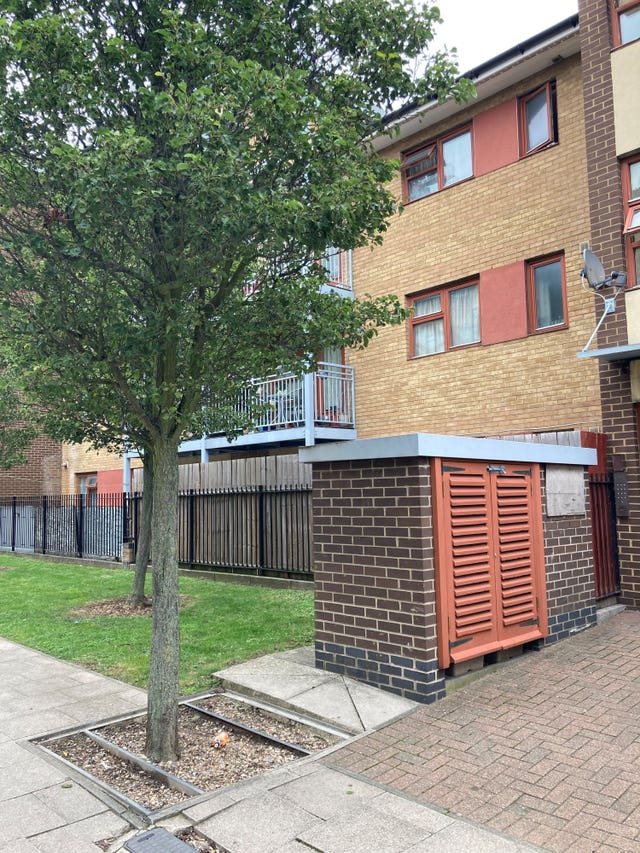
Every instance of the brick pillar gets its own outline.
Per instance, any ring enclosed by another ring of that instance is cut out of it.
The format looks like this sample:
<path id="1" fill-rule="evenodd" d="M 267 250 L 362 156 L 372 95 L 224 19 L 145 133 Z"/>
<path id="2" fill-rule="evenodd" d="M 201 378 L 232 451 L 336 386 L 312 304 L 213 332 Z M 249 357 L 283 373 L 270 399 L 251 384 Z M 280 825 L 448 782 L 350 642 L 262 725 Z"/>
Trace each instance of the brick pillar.
<path id="1" fill-rule="evenodd" d="M 429 703 L 444 696 L 444 676 L 437 663 L 436 615 L 432 510 L 429 462 L 425 459 L 380 460 L 315 463 L 313 468 L 316 607 L 316 665 L 420 702 Z"/>
<path id="2" fill-rule="evenodd" d="M 623 235 L 623 201 L 620 168 L 616 155 L 612 81 L 610 56 L 612 47 L 611 25 L 608 0 L 580 0 L 579 5 L 585 117 L 585 134 L 590 197 L 591 247 L 599 255 L 606 271 L 625 269 Z M 609 453 L 618 456 L 627 473 L 629 488 L 629 515 L 618 519 L 617 526 L 619 546 L 621 585 L 621 602 L 640 607 L 640 463 L 635 413 L 631 397 L 628 362 L 600 363 L 600 386 L 603 431 L 609 436 Z M 627 344 L 626 319 L 624 299 L 619 295 L 616 305 L 616 313 L 608 316 L 598 334 L 598 348 L 616 347 Z M 595 318 L 602 314 L 602 301 L 597 298 Z"/>

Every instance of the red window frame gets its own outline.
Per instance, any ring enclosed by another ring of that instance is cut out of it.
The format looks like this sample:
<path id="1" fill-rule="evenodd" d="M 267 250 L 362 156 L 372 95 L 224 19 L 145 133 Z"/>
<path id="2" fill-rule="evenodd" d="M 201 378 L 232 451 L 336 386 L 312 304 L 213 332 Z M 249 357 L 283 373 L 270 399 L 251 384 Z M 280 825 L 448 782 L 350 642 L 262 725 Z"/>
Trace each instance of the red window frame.
<path id="1" fill-rule="evenodd" d="M 408 306 L 411 310 L 417 301 L 430 297 L 440 296 L 440 311 L 423 316 L 417 317 L 412 313 L 409 319 L 409 358 L 414 359 L 427 357 L 451 351 L 457 351 L 481 344 L 481 323 L 478 323 L 479 339 L 470 343 L 454 345 L 451 344 L 451 325 L 450 294 L 455 291 L 470 287 L 475 285 L 478 290 L 478 312 L 480 309 L 479 278 L 474 278 L 451 285 L 422 291 L 407 297 Z M 415 327 L 441 319 L 443 321 L 444 341 L 444 349 L 434 353 L 415 354 Z"/>
<path id="2" fill-rule="evenodd" d="M 518 98 L 518 122 L 520 145 L 520 157 L 525 157 L 544 149 L 556 143 L 558 138 L 557 127 L 557 112 L 555 91 L 555 81 L 548 81 Z M 529 136 L 526 111 L 527 104 L 542 92 L 546 93 L 547 115 L 547 137 L 542 143 L 529 148 L 528 138 Z"/>
<path id="3" fill-rule="evenodd" d="M 527 300 L 529 323 L 529 335 L 535 335 L 542 334 L 568 328 L 566 279 L 564 253 L 559 253 L 526 261 L 526 278 Z M 561 279 L 563 322 L 538 328 L 537 307 L 535 280 L 535 271 L 539 268 L 559 262 L 560 266 Z"/>
<path id="4" fill-rule="evenodd" d="M 628 282 L 628 286 L 638 286 L 640 283 L 638 270 L 640 270 L 640 224 L 631 227 L 632 220 L 635 214 L 640 214 L 640 195 L 632 198 L 631 179 L 631 165 L 640 164 L 640 154 L 622 161 L 622 181 L 624 200 L 624 235 Z"/>
<path id="5" fill-rule="evenodd" d="M 472 125 L 470 124 L 416 147 L 403 153 L 401 166 L 403 187 L 403 198 L 406 205 L 439 192 L 444 189 L 458 184 L 473 177 L 473 142 Z M 443 145 L 449 141 L 469 133 L 471 148 L 471 174 L 459 180 L 444 184 L 444 168 Z M 430 173 L 436 174 L 437 180 L 437 187 L 433 192 L 424 194 L 411 199 L 409 189 L 411 181 Z M 435 153 L 435 164 L 427 166 L 409 177 L 408 172 L 411 167 L 419 163 L 421 159 L 427 160 L 433 156 Z"/>
<path id="6" fill-rule="evenodd" d="M 640 7 L 640 0 L 609 0 L 610 4 L 610 12 L 612 25 L 613 41 L 614 47 L 619 47 L 633 42 L 639 40 L 636 38 L 623 43 L 622 39 L 620 21 L 620 16 L 636 8 Z"/>

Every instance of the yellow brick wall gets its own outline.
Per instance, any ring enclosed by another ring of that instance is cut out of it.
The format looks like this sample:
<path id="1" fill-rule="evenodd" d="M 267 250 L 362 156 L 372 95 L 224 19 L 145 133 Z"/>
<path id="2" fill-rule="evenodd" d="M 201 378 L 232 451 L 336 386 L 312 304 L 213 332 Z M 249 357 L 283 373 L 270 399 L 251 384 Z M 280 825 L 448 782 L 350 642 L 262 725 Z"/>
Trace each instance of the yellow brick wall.
<path id="1" fill-rule="evenodd" d="M 123 470 L 123 458 L 118 454 L 92 448 L 86 444 L 76 445 L 64 444 L 62 450 L 62 481 L 61 486 L 63 494 L 72 494 L 78 491 L 77 475 L 85 473 L 96 473 L 100 471 Z M 131 459 L 131 468 L 139 467 L 143 463 L 138 459 Z"/>
<path id="2" fill-rule="evenodd" d="M 348 354 L 356 370 L 356 411 L 359 438 L 419 431 L 455 434 L 493 434 L 564 428 L 598 428 L 601 422 L 597 360 L 577 360 L 596 323 L 596 304 L 593 294 L 582 289 L 580 243 L 589 239 L 588 200 L 580 66 L 578 58 L 554 65 L 559 119 L 559 144 L 507 166 L 410 204 L 392 221 L 381 246 L 354 252 L 354 276 L 356 295 L 394 293 L 405 305 L 406 295 L 504 265 L 564 250 L 569 328 L 509 342 L 471 348 L 409 360 L 407 326 L 383 329 L 366 350 Z M 435 137 L 490 106 L 524 92 L 550 78 L 548 71 L 482 104 L 470 104 L 464 115 L 393 146 L 387 152 L 398 159 L 403 149 Z M 398 197 L 402 195 L 399 175 L 391 187 Z"/>

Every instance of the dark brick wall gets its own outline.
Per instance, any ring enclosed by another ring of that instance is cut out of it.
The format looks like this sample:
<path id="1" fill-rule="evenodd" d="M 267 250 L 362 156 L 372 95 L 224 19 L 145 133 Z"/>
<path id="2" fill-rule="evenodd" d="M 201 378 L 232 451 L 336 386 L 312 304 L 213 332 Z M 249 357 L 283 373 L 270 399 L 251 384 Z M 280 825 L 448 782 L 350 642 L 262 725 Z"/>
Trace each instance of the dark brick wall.
<path id="1" fill-rule="evenodd" d="M 6 470 L 0 470 L 0 497 L 27 497 L 61 493 L 62 455 L 62 449 L 60 444 L 44 436 L 38 436 L 26 451 L 27 463 L 23 465 L 18 465 Z"/>
<path id="2" fill-rule="evenodd" d="M 623 236 L 623 201 L 620 168 L 615 151 L 615 128 L 610 57 L 612 42 L 608 0 L 580 0 L 579 5 L 585 117 L 585 133 L 590 195 L 591 248 L 600 256 L 606 270 L 625 268 Z M 609 450 L 622 458 L 628 476 L 630 513 L 628 517 L 618 519 L 618 531 L 622 602 L 632 606 L 640 606 L 640 463 L 634 407 L 632 403 L 628 366 L 625 362 L 612 363 L 600 362 L 600 385 L 603 430 L 609 437 Z M 615 314 L 609 315 L 600 330 L 597 343 L 600 348 L 619 346 L 627 343 L 626 320 L 623 299 L 618 297 Z M 602 308 L 599 298 L 596 302 L 596 316 L 600 315 Z"/>
<path id="3" fill-rule="evenodd" d="M 588 512 L 584 515 L 551 517 L 543 515 L 545 561 L 549 633 L 546 643 L 552 643 L 596 623 L 595 594 L 590 516 Z M 542 482 L 543 508 L 546 504 L 543 467 Z M 585 479 L 585 495 L 588 503 L 588 490 Z"/>
<path id="4" fill-rule="evenodd" d="M 421 702 L 431 702 L 444 696 L 444 675 L 437 662 L 435 572 L 430 467 L 427 459 L 393 460 L 314 464 L 314 533 L 316 600 L 316 663 L 319 668 L 343 674 Z M 553 642 L 595 622 L 595 611 L 590 524 L 587 516 L 543 518 L 550 634 L 548 642 Z"/>
<path id="5" fill-rule="evenodd" d="M 429 466 L 427 460 L 381 460 L 314 465 L 314 529 L 316 601 L 316 660 L 318 667 L 341 673 L 419 701 L 430 702 L 444 695 L 444 680 L 437 666 L 434 564 Z"/>

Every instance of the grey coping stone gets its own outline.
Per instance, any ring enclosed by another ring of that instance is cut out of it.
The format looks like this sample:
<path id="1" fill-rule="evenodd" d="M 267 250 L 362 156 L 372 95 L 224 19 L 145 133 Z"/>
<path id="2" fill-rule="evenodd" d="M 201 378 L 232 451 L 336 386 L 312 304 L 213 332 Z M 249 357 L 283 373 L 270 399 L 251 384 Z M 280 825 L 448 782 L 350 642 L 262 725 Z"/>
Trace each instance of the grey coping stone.
<path id="1" fill-rule="evenodd" d="M 380 788 L 319 765 L 313 773 L 283 784 L 274 791 L 280 796 L 285 797 L 311 812 L 318 817 L 325 820 L 332 817 L 339 812 L 359 808 L 364 803 L 380 795 Z"/>
<path id="2" fill-rule="evenodd" d="M 430 833 L 400 819 L 391 819 L 375 809 L 367 807 L 359 810 L 343 813 L 327 821 L 298 833 L 297 838 L 311 847 L 324 853 L 372 853 L 372 851 L 384 851 L 384 853 L 401 853 L 422 840 L 429 837 Z M 459 848 L 458 853 L 465 848 Z"/>
<path id="3" fill-rule="evenodd" d="M 244 800 L 204 822 L 198 827 L 206 836 L 234 853 L 279 853 L 284 844 L 292 842 L 303 829 L 312 827 L 321 822 L 307 811 L 286 800 L 269 792 L 259 799 Z"/>

